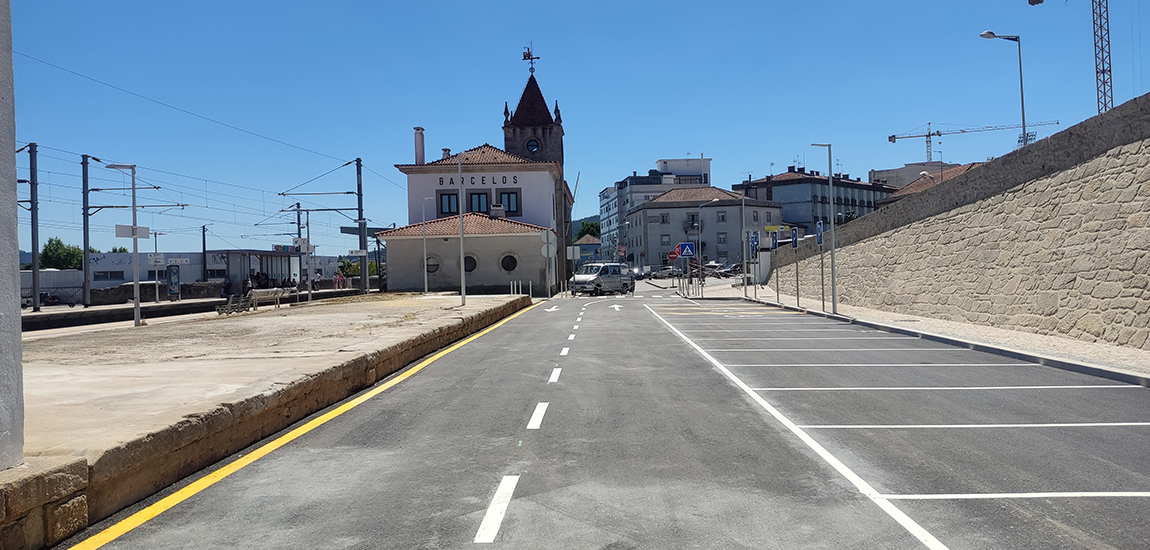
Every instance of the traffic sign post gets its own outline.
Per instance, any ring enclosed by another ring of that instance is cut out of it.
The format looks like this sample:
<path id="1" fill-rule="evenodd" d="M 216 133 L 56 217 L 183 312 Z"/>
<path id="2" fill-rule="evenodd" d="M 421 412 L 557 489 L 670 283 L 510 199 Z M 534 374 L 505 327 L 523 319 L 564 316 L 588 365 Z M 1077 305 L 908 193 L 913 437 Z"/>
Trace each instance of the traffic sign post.
<path id="1" fill-rule="evenodd" d="M 799 263 L 797 254 L 798 242 L 797 227 L 791 227 L 791 246 L 793 250 L 796 250 L 794 257 L 794 261 L 796 270 L 796 307 L 801 307 L 800 302 L 799 275 Z"/>
<path id="2" fill-rule="evenodd" d="M 673 250 L 668 253 L 668 258 L 671 262 L 680 258 L 680 254 L 677 250 Z"/>

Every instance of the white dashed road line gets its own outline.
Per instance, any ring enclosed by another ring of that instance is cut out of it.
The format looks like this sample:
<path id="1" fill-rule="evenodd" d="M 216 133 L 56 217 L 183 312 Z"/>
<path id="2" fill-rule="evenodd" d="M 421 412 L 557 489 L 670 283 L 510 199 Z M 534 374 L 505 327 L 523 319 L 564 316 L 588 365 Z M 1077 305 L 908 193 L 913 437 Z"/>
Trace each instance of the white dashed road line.
<path id="1" fill-rule="evenodd" d="M 566 347 L 565 347 L 561 349 L 560 356 L 567 356 L 570 348 Z"/>
<path id="2" fill-rule="evenodd" d="M 509 475 L 503 477 L 490 504 L 474 539 L 474 543 L 493 543 L 505 514 L 515 488 L 519 479 L 519 475 Z"/>
<path id="3" fill-rule="evenodd" d="M 568 338 L 569 341 L 575 339 L 575 334 L 570 334 Z"/>
<path id="4" fill-rule="evenodd" d="M 562 368 L 554 368 L 549 379 L 547 383 L 557 383 L 559 379 L 561 372 Z"/>
<path id="5" fill-rule="evenodd" d="M 537 405 L 526 427 L 529 430 L 535 430 L 540 429 L 541 423 L 548 407 L 549 403 L 547 402 L 539 402 Z"/>
<path id="6" fill-rule="evenodd" d="M 574 325 L 573 328 L 573 330 L 577 330 L 579 329 L 579 325 Z"/>

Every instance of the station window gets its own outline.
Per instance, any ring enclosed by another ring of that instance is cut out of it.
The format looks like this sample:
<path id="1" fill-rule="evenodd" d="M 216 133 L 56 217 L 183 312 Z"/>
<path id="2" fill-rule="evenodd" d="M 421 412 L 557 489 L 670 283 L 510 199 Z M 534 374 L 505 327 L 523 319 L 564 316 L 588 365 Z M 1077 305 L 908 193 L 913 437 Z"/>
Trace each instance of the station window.
<path id="1" fill-rule="evenodd" d="M 520 195 L 519 191 L 500 191 L 499 196 L 500 203 L 504 206 L 505 211 L 507 215 L 517 215 L 521 213 L 520 206 Z"/>
<path id="2" fill-rule="evenodd" d="M 459 213 L 458 200 L 458 195 L 455 193 L 442 193 L 439 197 L 440 215 L 455 215 Z"/>

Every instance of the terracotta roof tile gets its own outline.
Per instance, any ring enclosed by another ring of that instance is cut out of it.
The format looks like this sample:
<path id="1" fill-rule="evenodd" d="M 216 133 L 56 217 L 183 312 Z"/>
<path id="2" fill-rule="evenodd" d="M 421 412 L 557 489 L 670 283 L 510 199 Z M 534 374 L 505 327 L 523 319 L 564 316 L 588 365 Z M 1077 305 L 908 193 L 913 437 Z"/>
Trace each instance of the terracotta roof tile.
<path id="1" fill-rule="evenodd" d="M 551 230 L 548 228 L 505 218 L 496 218 L 480 213 L 466 213 L 464 217 L 464 235 L 492 235 L 537 233 Z M 422 237 L 426 226 L 426 236 L 448 237 L 459 235 L 459 216 L 451 216 L 382 231 L 377 233 L 376 237 L 384 240 L 388 237 Z"/>
<path id="2" fill-rule="evenodd" d="M 532 127 L 550 125 L 555 123 L 549 111 L 536 79 L 532 73 L 522 94 L 516 109 L 510 119 L 510 126 L 527 127 Z"/>
<path id="3" fill-rule="evenodd" d="M 587 234 L 582 237 L 575 241 L 574 241 L 573 245 L 596 245 L 601 244 L 601 240 L 589 234 Z"/>
<path id="4" fill-rule="evenodd" d="M 737 200 L 741 199 L 743 195 L 729 191 L 713 187 L 689 187 L 683 188 L 673 189 L 653 198 L 649 202 L 679 202 L 702 201 L 709 201 L 713 199 L 728 200 L 732 199 Z"/>
<path id="5" fill-rule="evenodd" d="M 984 163 L 974 162 L 947 169 L 940 173 L 933 173 L 927 176 L 921 176 L 900 189 L 889 195 L 888 198 L 899 198 L 916 193 L 963 174 L 972 169 Z"/>
<path id="6" fill-rule="evenodd" d="M 513 154 L 486 143 L 480 146 L 422 165 L 396 165 L 397 167 L 402 166 L 456 166 L 462 154 L 462 164 L 467 166 L 474 165 L 523 164 L 548 164 L 544 162 L 536 161 Z"/>

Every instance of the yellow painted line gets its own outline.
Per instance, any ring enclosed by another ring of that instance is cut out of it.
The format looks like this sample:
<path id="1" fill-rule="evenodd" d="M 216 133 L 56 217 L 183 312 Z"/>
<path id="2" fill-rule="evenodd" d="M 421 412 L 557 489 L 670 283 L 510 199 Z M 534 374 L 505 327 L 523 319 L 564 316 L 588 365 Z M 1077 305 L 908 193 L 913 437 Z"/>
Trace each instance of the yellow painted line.
<path id="1" fill-rule="evenodd" d="M 73 550 L 95 550 L 105 545 L 252 463 L 356 407 L 414 375 L 423 368 L 465 345 L 492 331 L 518 316 L 543 303 L 539 302 L 521 310 L 477 333 L 435 354 L 377 387 L 350 401 L 316 418 L 227 465 L 199 479 L 180 490 L 141 510 L 99 533 L 72 547 Z"/>

